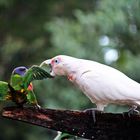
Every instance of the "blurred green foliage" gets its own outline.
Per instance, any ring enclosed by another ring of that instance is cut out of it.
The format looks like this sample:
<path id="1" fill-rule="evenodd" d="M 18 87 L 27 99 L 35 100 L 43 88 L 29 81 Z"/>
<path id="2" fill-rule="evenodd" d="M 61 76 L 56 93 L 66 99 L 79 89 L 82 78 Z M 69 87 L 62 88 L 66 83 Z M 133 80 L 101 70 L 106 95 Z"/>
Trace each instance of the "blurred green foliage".
<path id="1" fill-rule="evenodd" d="M 29 67 L 34 64 L 39 64 L 43 61 L 58 54 L 64 54 L 87 59 L 91 59 L 114 67 L 122 71 L 136 81 L 140 82 L 140 18 L 139 14 L 140 8 L 140 0 L 120 0 L 116 1 L 108 0 L 69 0 L 71 1 L 63 0 L 52 1 L 50 0 L 27 0 L 29 1 L 21 0 L 0 0 L 0 80 L 8 81 L 12 70 L 17 66 L 24 65 Z M 40 104 L 44 107 L 54 108 L 77 109 L 84 109 L 93 107 L 93 104 L 76 88 L 69 82 L 68 82 L 66 78 L 59 77 L 52 80 L 45 80 L 40 82 L 34 82 L 34 88 Z M 14 140 L 18 139 L 23 140 L 35 140 L 40 139 L 42 140 L 53 139 L 55 132 L 42 128 L 8 120 L 0 119 L 0 133 L 0 140 Z M 107 111 L 118 112 L 126 108 L 114 106 L 108 106 Z M 3 103 L 1 103 L 0 108 L 3 108 Z"/>

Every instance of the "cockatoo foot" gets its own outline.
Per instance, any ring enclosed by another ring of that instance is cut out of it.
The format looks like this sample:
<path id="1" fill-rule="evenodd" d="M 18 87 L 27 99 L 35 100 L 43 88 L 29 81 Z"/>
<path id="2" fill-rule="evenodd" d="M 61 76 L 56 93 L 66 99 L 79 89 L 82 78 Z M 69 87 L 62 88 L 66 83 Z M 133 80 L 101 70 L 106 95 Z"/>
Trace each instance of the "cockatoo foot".
<path id="1" fill-rule="evenodd" d="M 138 115 L 140 112 L 136 109 L 137 107 L 134 108 L 133 106 L 128 112 L 128 116 L 130 117 L 132 115 Z"/>
<path id="2" fill-rule="evenodd" d="M 130 108 L 128 112 L 123 112 L 123 116 L 127 115 L 126 114 L 130 117 L 132 115 L 139 115 L 140 113 L 137 109 L 137 106 L 132 106 L 134 107 Z"/>
<path id="3" fill-rule="evenodd" d="M 96 108 L 91 108 L 89 109 L 85 109 L 84 112 L 86 112 L 91 115 L 92 115 L 93 121 L 95 125 L 96 122 L 96 113 L 99 112 L 100 113 L 104 111 L 101 111 Z"/>

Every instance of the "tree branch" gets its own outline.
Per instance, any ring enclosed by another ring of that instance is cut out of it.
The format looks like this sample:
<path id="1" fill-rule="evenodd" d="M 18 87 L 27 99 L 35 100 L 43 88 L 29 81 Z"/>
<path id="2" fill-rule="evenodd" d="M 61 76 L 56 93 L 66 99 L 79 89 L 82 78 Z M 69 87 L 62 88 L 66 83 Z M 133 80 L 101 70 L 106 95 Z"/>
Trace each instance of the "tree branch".
<path id="1" fill-rule="evenodd" d="M 89 139 L 104 140 L 120 140 L 129 139 L 127 140 L 134 139 L 132 140 L 140 139 L 140 116 L 138 115 L 133 115 L 129 117 L 126 112 L 125 114 L 102 113 L 98 111 L 95 111 L 96 115 L 96 123 L 94 123 L 92 113 L 91 111 L 87 112 L 74 111 L 66 110 L 43 109 L 38 110 L 34 108 L 29 107 L 24 108 L 10 107 L 5 107 L 2 112 L 2 116 L 8 118 L 36 125 L 55 130 L 69 133 L 70 134 Z"/>

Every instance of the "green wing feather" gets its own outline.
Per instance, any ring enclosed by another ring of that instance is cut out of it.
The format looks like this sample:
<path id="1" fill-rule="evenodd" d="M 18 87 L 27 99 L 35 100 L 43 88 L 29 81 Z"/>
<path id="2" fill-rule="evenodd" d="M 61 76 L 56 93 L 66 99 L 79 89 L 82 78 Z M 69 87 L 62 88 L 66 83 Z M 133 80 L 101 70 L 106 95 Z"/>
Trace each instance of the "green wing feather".
<path id="1" fill-rule="evenodd" d="M 34 80 L 41 80 L 47 78 L 53 78 L 50 74 L 40 67 L 35 65 L 30 68 L 28 70 L 25 74 L 24 78 L 23 79 L 23 85 L 24 89 L 28 88 L 28 87 L 31 81 L 32 82 Z"/>
<path id="2" fill-rule="evenodd" d="M 32 91 L 28 91 L 27 98 L 29 103 L 33 104 L 37 104 L 37 100 L 34 92 L 31 90 Z"/>
<path id="3" fill-rule="evenodd" d="M 2 100 L 6 100 L 6 96 L 8 95 L 9 90 L 8 83 L 3 81 L 0 81 L 0 102 Z"/>

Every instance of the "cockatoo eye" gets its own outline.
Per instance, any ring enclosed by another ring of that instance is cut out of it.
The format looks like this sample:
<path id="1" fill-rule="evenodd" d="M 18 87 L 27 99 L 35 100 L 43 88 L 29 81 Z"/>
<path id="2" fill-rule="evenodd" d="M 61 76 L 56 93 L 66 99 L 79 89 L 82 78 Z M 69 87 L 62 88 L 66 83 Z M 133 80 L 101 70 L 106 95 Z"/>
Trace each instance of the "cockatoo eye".
<path id="1" fill-rule="evenodd" d="M 58 64 L 59 62 L 58 58 L 57 60 L 56 58 L 55 63 Z"/>

